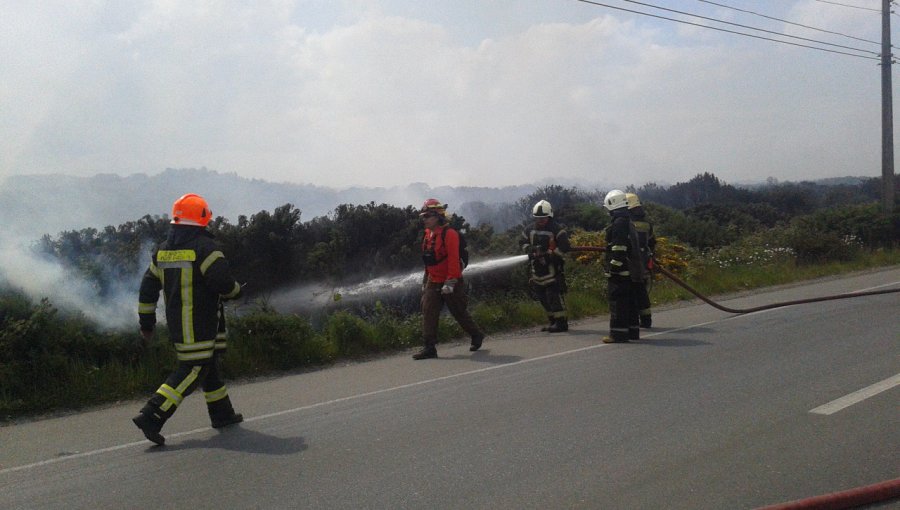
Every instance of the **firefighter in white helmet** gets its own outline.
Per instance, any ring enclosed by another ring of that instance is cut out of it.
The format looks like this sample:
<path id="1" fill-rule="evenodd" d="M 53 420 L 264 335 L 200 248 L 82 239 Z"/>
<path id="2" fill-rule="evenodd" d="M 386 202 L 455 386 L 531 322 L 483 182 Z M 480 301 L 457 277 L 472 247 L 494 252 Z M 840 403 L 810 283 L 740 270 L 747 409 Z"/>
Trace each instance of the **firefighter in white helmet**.
<path id="1" fill-rule="evenodd" d="M 604 343 L 625 342 L 639 339 L 639 326 L 637 298 L 643 285 L 644 269 L 641 259 L 638 235 L 630 218 L 626 194 L 620 190 L 612 190 L 605 196 L 604 205 L 612 217 L 612 222 L 606 229 L 605 274 L 608 279 L 607 294 L 610 311 L 610 334 L 602 339 Z"/>
<path id="2" fill-rule="evenodd" d="M 555 221 L 551 204 L 545 200 L 540 200 L 533 206 L 532 215 L 535 220 L 534 224 L 524 230 L 519 243 L 522 251 L 528 255 L 531 266 L 530 289 L 545 310 L 550 324 L 542 329 L 551 333 L 568 331 L 567 313 L 565 302 L 566 286 L 563 255 L 571 250 L 567 231 L 565 226 Z"/>

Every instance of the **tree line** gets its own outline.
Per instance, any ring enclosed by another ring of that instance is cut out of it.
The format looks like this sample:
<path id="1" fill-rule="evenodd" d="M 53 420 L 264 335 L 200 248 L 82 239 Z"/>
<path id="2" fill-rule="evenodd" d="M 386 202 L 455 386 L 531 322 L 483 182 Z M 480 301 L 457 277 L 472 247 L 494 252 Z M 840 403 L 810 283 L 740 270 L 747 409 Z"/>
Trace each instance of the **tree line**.
<path id="1" fill-rule="evenodd" d="M 723 183 L 711 173 L 702 173 L 687 182 L 667 187 L 651 184 L 627 190 L 638 193 L 659 236 L 667 236 L 700 250 L 719 249 L 752 235 L 769 234 L 771 243 L 795 249 L 800 259 L 818 260 L 854 248 L 893 247 L 900 236 L 900 215 L 885 215 L 877 209 L 878 178 L 863 180 L 858 184 L 829 186 L 806 183 L 771 184 L 754 189 L 739 188 Z M 421 229 L 416 206 L 399 207 L 371 202 L 364 205 L 341 204 L 329 215 L 302 221 L 301 211 L 291 204 L 239 218 L 235 224 L 219 216 L 208 227 L 221 244 L 238 279 L 249 283 L 248 294 L 260 295 L 304 281 L 325 281 L 338 285 L 420 267 Z M 93 283 L 101 296 L 117 282 L 142 272 L 153 246 L 165 239 L 169 224 L 168 216 L 147 215 L 137 220 L 99 230 L 91 228 L 43 236 L 36 249 L 41 256 L 50 257 Z M 516 253 L 516 242 L 523 226 L 531 221 L 531 206 L 542 198 L 552 203 L 556 217 L 570 228 L 601 232 L 610 219 L 601 202 L 605 192 L 548 185 L 506 206 L 505 215 L 518 217 L 518 225 L 500 232 L 488 221 L 472 226 L 460 215 L 451 216 L 451 226 L 464 231 L 474 259 Z"/>

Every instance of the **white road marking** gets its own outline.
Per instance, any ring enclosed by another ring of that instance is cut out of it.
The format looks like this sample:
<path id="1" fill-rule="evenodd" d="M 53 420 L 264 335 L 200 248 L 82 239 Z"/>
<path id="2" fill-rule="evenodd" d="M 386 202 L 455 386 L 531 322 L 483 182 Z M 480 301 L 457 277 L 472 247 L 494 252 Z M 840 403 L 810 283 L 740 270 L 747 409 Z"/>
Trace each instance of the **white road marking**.
<path id="1" fill-rule="evenodd" d="M 258 416 L 246 418 L 243 423 L 253 422 L 303 411 L 342 402 L 350 401 L 431 383 L 489 371 L 558 357 L 611 345 L 601 343 L 593 345 L 499 365 L 495 365 L 459 373 L 415 382 L 369 392 L 357 394 Z M 147 441 L 143 440 L 113 446 L 40 461 L 24 465 L 0 469 L 0 475 L 30 469 L 61 462 L 67 460 L 89 457 L 133 447 L 148 446 Z M 700 327 L 722 321 L 721 320 L 706 322 L 685 327 L 654 332 L 641 336 L 646 338 Z M 210 427 L 205 427 L 166 435 L 166 439 L 188 436 L 210 431 Z"/>
<path id="2" fill-rule="evenodd" d="M 889 378 L 862 389 L 854 392 L 808 411 L 814 414 L 830 415 L 894 387 L 900 385 L 900 373 Z"/>

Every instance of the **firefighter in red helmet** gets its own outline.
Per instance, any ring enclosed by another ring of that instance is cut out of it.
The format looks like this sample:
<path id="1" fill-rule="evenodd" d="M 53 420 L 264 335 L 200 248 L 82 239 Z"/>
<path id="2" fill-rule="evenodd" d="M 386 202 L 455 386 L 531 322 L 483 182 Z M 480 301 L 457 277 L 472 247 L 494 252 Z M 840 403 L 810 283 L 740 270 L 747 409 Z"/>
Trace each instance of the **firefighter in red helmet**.
<path id="1" fill-rule="evenodd" d="M 445 304 L 453 317 L 471 338 L 470 351 L 477 351 L 482 345 L 485 336 L 472 318 L 467 309 L 467 297 L 462 274 L 463 264 L 460 254 L 460 234 L 447 224 L 446 205 L 432 198 L 424 202 L 419 215 L 425 228 L 422 244 L 422 258 L 425 265 L 421 303 L 423 322 L 423 348 L 412 357 L 417 360 L 437 357 L 436 345 L 440 312 Z"/>
<path id="2" fill-rule="evenodd" d="M 183 400 L 199 386 L 203 390 L 212 426 L 218 428 L 241 422 L 244 418 L 234 410 L 220 372 L 219 358 L 226 348 L 223 300 L 237 298 L 242 287 L 231 275 L 229 264 L 206 228 L 213 215 L 205 199 L 195 194 L 186 194 L 173 203 L 170 232 L 153 256 L 140 285 L 138 314 L 141 333 L 145 340 L 151 339 L 155 328 L 157 302 L 162 291 L 165 305 L 165 314 L 170 337 L 176 351 L 178 363 L 175 369 L 132 421 L 150 441 L 162 446 L 165 440 L 160 432 L 166 420 L 172 416 Z"/>

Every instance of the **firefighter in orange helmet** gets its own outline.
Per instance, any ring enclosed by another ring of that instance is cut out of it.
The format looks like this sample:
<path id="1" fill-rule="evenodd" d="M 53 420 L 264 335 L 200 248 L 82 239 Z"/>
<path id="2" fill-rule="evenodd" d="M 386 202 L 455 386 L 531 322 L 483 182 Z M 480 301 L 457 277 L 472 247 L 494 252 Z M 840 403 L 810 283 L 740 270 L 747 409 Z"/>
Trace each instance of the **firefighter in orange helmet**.
<path id="1" fill-rule="evenodd" d="M 155 328 L 157 303 L 161 291 L 164 298 L 166 319 L 170 337 L 177 354 L 177 367 L 132 421 L 150 441 L 162 446 L 165 439 L 160 433 L 164 423 L 172 416 L 183 400 L 199 386 L 203 390 L 212 426 L 218 428 L 241 422 L 244 418 L 234 410 L 220 372 L 219 358 L 226 348 L 223 300 L 237 298 L 241 292 L 241 285 L 232 277 L 229 264 L 206 228 L 213 215 L 205 199 L 195 194 L 186 194 L 173 203 L 170 232 L 153 256 L 140 285 L 138 314 L 141 333 L 145 340 L 151 339 Z"/>
<path id="2" fill-rule="evenodd" d="M 422 256 L 425 267 L 421 304 L 423 320 L 424 347 L 412 357 L 417 360 L 437 357 L 436 345 L 440 313 L 445 303 L 451 314 L 471 339 L 470 351 L 476 351 L 481 347 L 485 336 L 472 318 L 467 309 L 467 297 L 462 274 L 463 265 L 460 255 L 460 234 L 447 224 L 446 205 L 432 198 L 424 202 L 419 215 L 424 225 L 425 229 L 422 245 Z"/>

